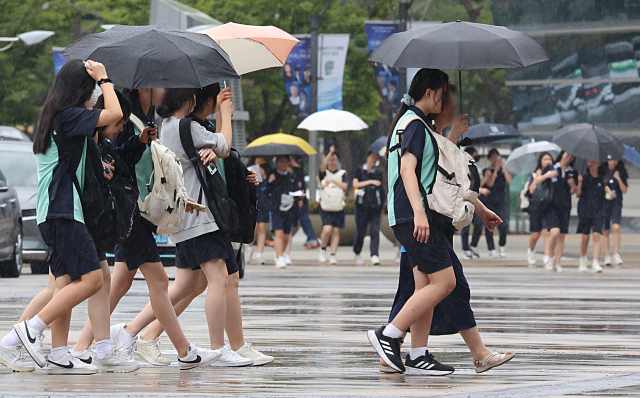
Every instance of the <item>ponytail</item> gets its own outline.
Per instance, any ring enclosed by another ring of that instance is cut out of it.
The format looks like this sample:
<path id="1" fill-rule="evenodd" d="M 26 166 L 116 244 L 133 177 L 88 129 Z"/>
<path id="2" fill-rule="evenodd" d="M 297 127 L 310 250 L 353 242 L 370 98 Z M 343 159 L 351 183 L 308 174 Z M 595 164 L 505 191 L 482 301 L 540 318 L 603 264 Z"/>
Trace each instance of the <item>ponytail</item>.
<path id="1" fill-rule="evenodd" d="M 446 103 L 448 91 L 448 75 L 440 70 L 424 68 L 417 72 L 413 79 L 407 94 L 402 99 L 402 103 L 392 123 L 387 142 L 387 157 L 389 153 L 391 139 L 396 126 L 400 119 L 409 109 L 415 101 L 419 101 L 426 93 L 429 88 L 434 92 L 444 87 L 444 92 L 442 98 L 442 104 Z"/>

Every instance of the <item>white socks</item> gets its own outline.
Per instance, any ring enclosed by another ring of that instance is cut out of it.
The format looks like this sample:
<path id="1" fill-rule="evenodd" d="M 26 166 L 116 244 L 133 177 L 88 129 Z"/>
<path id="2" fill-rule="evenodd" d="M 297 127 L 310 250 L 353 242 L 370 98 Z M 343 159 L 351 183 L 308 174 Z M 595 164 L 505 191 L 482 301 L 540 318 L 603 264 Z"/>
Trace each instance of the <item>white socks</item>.
<path id="1" fill-rule="evenodd" d="M 69 350 L 67 346 L 61 346 L 63 347 L 52 348 L 51 351 L 50 356 L 52 360 L 56 361 L 60 360 L 63 356 L 69 353 Z"/>
<path id="2" fill-rule="evenodd" d="M 391 323 L 387 325 L 383 331 L 383 335 L 387 337 L 394 338 L 400 338 L 402 337 L 404 333 L 392 324 Z"/>
<path id="3" fill-rule="evenodd" d="M 426 354 L 427 350 L 427 347 L 423 347 L 413 348 L 413 346 L 410 350 L 410 354 L 409 354 L 411 359 L 415 359 Z"/>
<path id="4" fill-rule="evenodd" d="M 99 359 L 104 359 L 110 352 L 111 354 L 111 342 L 108 338 L 104 340 L 98 341 L 95 343 L 96 349 L 96 354 Z"/>
<path id="5" fill-rule="evenodd" d="M 19 345 L 23 344 L 22 343 L 16 332 L 12 329 L 8 334 L 1 339 L 0 344 L 2 347 L 7 348 L 13 347 Z"/>
<path id="6" fill-rule="evenodd" d="M 39 333 L 43 333 L 47 326 L 37 315 L 36 316 L 28 321 L 28 323 L 29 327 L 35 330 Z"/>

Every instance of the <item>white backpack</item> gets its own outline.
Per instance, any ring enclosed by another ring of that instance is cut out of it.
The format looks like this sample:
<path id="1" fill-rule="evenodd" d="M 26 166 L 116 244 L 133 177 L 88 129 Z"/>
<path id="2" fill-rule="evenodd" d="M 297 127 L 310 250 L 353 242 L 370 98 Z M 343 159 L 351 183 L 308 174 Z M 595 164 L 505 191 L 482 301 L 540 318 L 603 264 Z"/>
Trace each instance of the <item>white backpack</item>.
<path id="1" fill-rule="evenodd" d="M 526 180 L 523 190 L 521 191 L 519 195 L 520 201 L 520 207 L 521 211 L 526 212 L 528 212 L 530 207 L 530 198 L 529 189 L 531 180 L 530 178 Z M 533 178 L 535 178 L 537 174 L 533 173 Z"/>
<path id="2" fill-rule="evenodd" d="M 142 216 L 157 226 L 157 235 L 170 235 L 178 231 L 184 217 L 188 195 L 184 184 L 183 171 L 178 157 L 158 139 L 151 141 L 150 147 L 154 168 L 149 184 L 153 183 L 153 188 L 143 201 L 138 196 L 138 205 Z M 132 114 L 131 119 L 136 128 L 140 131 L 144 130 L 144 124 Z"/>
<path id="3" fill-rule="evenodd" d="M 431 211 L 434 219 L 441 223 L 459 230 L 469 225 L 473 218 L 475 207 L 470 201 L 474 201 L 478 197 L 479 179 L 474 159 L 467 153 L 461 150 L 448 139 L 432 131 L 422 118 L 414 114 L 408 114 L 399 121 L 397 131 L 395 150 L 399 149 L 403 132 L 412 121 L 419 120 L 424 124 L 434 144 L 438 149 L 436 153 L 437 170 L 432 188 L 430 193 L 424 192 L 423 187 L 419 184 L 421 192 L 426 198 L 426 204 Z M 399 154 L 399 160 L 403 154 Z"/>
<path id="4" fill-rule="evenodd" d="M 329 212 L 336 212 L 344 210 L 346 204 L 345 191 L 334 184 L 331 184 L 322 188 L 320 199 L 320 205 L 323 210 Z M 326 169 L 326 174 L 323 181 L 327 179 L 342 181 L 342 178 L 346 171 L 344 170 L 340 170 L 334 173 Z"/>

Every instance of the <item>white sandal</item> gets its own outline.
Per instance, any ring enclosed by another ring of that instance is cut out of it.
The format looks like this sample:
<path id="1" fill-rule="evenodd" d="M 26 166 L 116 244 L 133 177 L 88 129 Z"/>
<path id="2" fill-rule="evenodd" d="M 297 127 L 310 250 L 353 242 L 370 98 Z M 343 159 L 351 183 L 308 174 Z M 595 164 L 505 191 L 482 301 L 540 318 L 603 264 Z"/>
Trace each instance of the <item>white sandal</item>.
<path id="1" fill-rule="evenodd" d="M 486 356 L 482 361 L 474 360 L 475 370 L 476 373 L 482 373 L 487 371 L 495 367 L 499 366 L 508 362 L 515 357 L 515 353 L 510 352 L 506 353 L 499 353 L 494 351 Z M 492 363 L 491 361 L 497 356 L 496 360 Z"/>

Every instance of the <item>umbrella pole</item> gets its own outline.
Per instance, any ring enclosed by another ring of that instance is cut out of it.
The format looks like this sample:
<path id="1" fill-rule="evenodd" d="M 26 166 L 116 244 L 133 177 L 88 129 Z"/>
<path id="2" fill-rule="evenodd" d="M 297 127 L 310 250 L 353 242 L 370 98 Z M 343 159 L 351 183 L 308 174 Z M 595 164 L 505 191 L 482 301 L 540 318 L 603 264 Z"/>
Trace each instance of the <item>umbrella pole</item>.
<path id="1" fill-rule="evenodd" d="M 458 86 L 459 94 L 459 102 L 460 114 L 464 114 L 463 109 L 462 99 L 463 101 L 462 93 L 461 74 L 461 70 L 459 70 L 459 88 Z"/>

